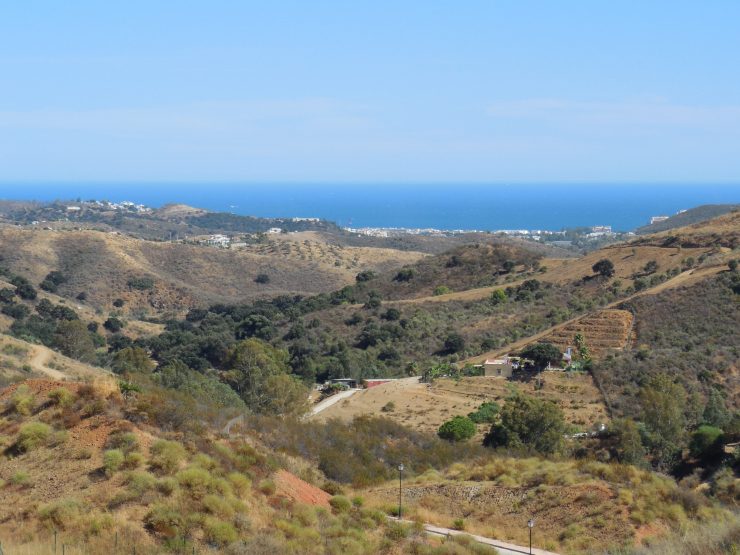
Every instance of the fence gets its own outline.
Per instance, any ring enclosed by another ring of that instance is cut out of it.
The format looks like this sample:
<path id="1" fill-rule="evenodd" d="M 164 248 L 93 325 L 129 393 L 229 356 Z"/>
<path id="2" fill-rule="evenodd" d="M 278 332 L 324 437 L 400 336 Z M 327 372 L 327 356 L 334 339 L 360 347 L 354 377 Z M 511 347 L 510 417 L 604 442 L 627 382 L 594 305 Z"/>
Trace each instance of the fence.
<path id="1" fill-rule="evenodd" d="M 35 540 L 28 542 L 13 544 L 0 540 L 0 555 L 96 555 L 103 552 L 109 555 L 148 555 L 161 552 L 161 548 L 153 548 L 149 543 L 137 542 L 138 538 L 126 533 L 112 532 L 108 534 L 101 534 L 92 539 L 77 541 L 70 538 L 66 538 L 56 530 L 48 538 Z M 173 539 L 168 542 L 168 551 L 182 555 L 195 555 L 199 552 L 194 544 L 184 539 Z"/>

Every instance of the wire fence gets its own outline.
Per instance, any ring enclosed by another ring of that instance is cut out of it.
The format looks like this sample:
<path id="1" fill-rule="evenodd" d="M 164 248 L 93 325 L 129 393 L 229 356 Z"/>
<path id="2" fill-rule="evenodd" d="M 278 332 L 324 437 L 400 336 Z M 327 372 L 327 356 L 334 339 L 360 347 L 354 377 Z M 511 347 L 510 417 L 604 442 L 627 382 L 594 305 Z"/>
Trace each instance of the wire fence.
<path id="1" fill-rule="evenodd" d="M 96 555 L 103 553 L 110 555 L 149 555 L 162 550 L 153 548 L 151 544 L 135 541 L 139 539 L 128 534 L 116 532 L 100 535 L 91 540 L 76 540 L 65 537 L 55 530 L 48 538 L 40 539 L 22 543 L 13 543 L 0 540 L 0 555 Z M 167 542 L 169 552 L 182 555 L 195 555 L 199 553 L 195 545 L 186 539 L 173 539 Z"/>

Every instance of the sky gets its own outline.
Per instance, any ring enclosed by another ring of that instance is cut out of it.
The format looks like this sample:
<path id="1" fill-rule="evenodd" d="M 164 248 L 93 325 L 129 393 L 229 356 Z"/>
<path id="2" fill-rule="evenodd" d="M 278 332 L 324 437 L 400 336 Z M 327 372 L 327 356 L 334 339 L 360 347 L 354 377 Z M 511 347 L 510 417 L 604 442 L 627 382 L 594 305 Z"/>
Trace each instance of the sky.
<path id="1" fill-rule="evenodd" d="M 388 1 L 135 1 L 125 2 L 26 0 L 0 4 L 0 183 L 49 182 L 298 182 L 353 183 L 460 182 L 501 183 L 534 182 L 740 183 L 740 74 L 738 70 L 740 3 L 736 0 L 616 2 L 586 0 Z"/>

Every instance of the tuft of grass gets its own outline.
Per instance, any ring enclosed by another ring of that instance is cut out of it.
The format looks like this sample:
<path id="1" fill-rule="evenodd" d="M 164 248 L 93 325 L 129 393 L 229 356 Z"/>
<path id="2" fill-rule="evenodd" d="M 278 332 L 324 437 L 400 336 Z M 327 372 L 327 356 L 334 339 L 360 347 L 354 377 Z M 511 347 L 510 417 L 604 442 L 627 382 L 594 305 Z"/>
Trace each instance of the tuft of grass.
<path id="1" fill-rule="evenodd" d="M 48 395 L 48 397 L 54 405 L 64 408 L 70 406 L 74 403 L 75 399 L 75 395 L 68 389 L 63 387 L 59 387 L 51 391 Z"/>
<path id="2" fill-rule="evenodd" d="M 33 450 L 46 442 L 52 432 L 52 428 L 46 424 L 39 422 L 29 422 L 22 425 L 20 429 L 17 444 L 21 451 L 26 452 Z"/>
<path id="3" fill-rule="evenodd" d="M 199 467 L 189 467 L 177 473 L 176 477 L 177 481 L 182 487 L 186 489 L 191 496 L 196 499 L 201 499 L 209 492 L 213 479 L 210 473 L 206 470 Z"/>
<path id="4" fill-rule="evenodd" d="M 117 449 L 106 450 L 103 456 L 103 465 L 106 475 L 110 477 L 122 467 L 125 457 L 122 451 Z"/>
<path id="5" fill-rule="evenodd" d="M 150 464 L 152 468 L 166 474 L 174 474 L 178 469 L 186 457 L 186 453 L 185 449 L 181 443 L 175 441 L 161 440 L 157 440 L 152 445 L 150 451 L 151 455 L 150 460 Z"/>
<path id="6" fill-rule="evenodd" d="M 10 399 L 10 408 L 16 413 L 23 416 L 27 416 L 31 414 L 35 402 L 35 398 L 29 387 L 24 384 L 18 387 Z"/>
<path id="7" fill-rule="evenodd" d="M 11 484 L 24 487 L 29 487 L 33 484 L 31 482 L 30 475 L 26 472 L 21 470 L 16 472 L 11 476 L 10 481 Z"/>
<path id="8" fill-rule="evenodd" d="M 345 496 L 341 495 L 337 495 L 332 497 L 329 502 L 332 507 L 336 513 L 345 513 L 349 512 L 352 507 L 350 500 Z"/>
<path id="9" fill-rule="evenodd" d="M 73 529 L 83 513 L 84 508 L 81 502 L 72 498 L 61 499 L 41 507 L 38 512 L 39 519 L 46 524 L 51 527 L 64 530 L 69 529 Z"/>
<path id="10" fill-rule="evenodd" d="M 276 488 L 275 483 L 271 480 L 267 479 L 262 481 L 259 485 L 259 491 L 265 495 L 274 495 Z"/>
<path id="11" fill-rule="evenodd" d="M 238 538 L 238 533 L 232 524 L 212 517 L 207 517 L 203 523 L 203 529 L 205 540 L 217 547 L 224 547 L 231 543 L 235 542 Z"/>

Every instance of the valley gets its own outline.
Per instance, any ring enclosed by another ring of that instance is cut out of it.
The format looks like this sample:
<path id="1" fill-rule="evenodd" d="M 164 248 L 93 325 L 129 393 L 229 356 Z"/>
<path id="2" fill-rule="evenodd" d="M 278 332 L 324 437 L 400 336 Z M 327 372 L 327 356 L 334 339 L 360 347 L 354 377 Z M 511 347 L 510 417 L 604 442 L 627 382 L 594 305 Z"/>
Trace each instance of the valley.
<path id="1" fill-rule="evenodd" d="M 12 508 L 0 515 L 2 545 L 42 550 L 54 528 L 72 545 L 106 550 L 112 535 L 143 554 L 176 549 L 261 553 L 448 553 L 494 553 L 466 533 L 525 546 L 527 518 L 537 516 L 537 547 L 556 553 L 621 553 L 675 540 L 682 529 L 698 538 L 713 520 L 719 542 L 737 529 L 736 459 L 716 449 L 740 439 L 737 278 L 739 212 L 729 212 L 710 220 L 645 236 L 582 254 L 498 235 L 447 238 L 415 237 L 402 245 L 372 237 L 362 246 L 327 228 L 264 235 L 228 249 L 181 241 L 152 240 L 83 223 L 47 230 L 5 225 L 0 231 L 0 358 L 3 458 L 0 462 L 0 485 Z M 263 224 L 172 206 L 149 222 L 208 222 L 210 233 Z M 509 378 L 482 375 L 478 363 L 507 356 L 536 357 Z M 336 378 L 388 381 L 366 389 L 326 396 L 312 388 Z M 393 521 L 398 491 L 396 464 L 404 462 L 404 524 Z M 672 412 L 681 427 L 666 429 L 654 408 Z M 459 530 L 454 539 L 424 532 L 424 526 Z M 701 450 L 696 442 L 716 428 L 722 434 Z M 22 524 L 40 544 L 14 532 Z M 572 368 L 560 356 L 570 347 L 573 353 Z"/>

